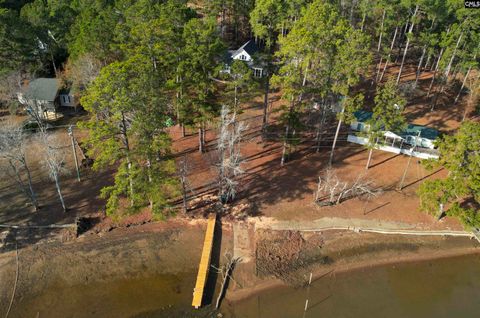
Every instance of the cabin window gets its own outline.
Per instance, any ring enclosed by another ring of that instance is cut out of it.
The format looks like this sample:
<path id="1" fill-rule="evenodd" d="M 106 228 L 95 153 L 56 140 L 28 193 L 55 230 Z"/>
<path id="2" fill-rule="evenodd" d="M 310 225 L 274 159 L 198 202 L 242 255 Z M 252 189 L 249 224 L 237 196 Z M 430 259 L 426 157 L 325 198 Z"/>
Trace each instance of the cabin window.
<path id="1" fill-rule="evenodd" d="M 259 68 L 254 68 L 254 76 L 257 77 L 262 77 L 263 69 Z"/>
<path id="2" fill-rule="evenodd" d="M 246 56 L 242 54 L 241 56 L 240 54 L 240 60 L 246 60 Z"/>
<path id="3" fill-rule="evenodd" d="M 70 96 L 68 95 L 62 95 L 63 100 L 64 104 L 70 104 L 71 102 Z"/>

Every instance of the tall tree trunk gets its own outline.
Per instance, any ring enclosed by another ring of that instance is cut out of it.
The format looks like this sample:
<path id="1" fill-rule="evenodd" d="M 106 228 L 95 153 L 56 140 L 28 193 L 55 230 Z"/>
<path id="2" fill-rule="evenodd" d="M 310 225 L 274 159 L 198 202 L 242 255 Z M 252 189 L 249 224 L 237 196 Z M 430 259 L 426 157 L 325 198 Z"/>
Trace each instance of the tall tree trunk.
<path id="1" fill-rule="evenodd" d="M 443 55 L 444 49 L 445 48 L 441 48 L 440 52 L 438 56 L 435 64 L 434 71 L 438 71 L 439 69 L 439 67 L 440 61 Z"/>
<path id="2" fill-rule="evenodd" d="M 204 152 L 203 143 L 203 136 L 202 127 L 199 127 L 198 131 L 199 143 L 199 148 L 198 148 L 200 153 L 203 153 Z"/>
<path id="3" fill-rule="evenodd" d="M 264 104 L 263 115 L 262 124 L 262 128 L 265 130 L 267 128 L 268 124 L 267 119 L 268 111 L 269 93 L 270 81 L 270 77 L 267 73 L 267 76 L 265 84 Z"/>
<path id="4" fill-rule="evenodd" d="M 281 166 L 283 166 L 286 160 L 287 143 L 289 132 L 289 124 L 287 123 L 285 130 L 285 134 L 283 146 L 282 153 L 281 162 Z"/>
<path id="5" fill-rule="evenodd" d="M 430 83 L 429 88 L 427 92 L 427 96 L 425 97 L 429 98 L 433 85 L 435 81 L 439 66 L 440 61 L 442 57 L 444 51 L 443 47 L 440 51 L 436 64 L 433 76 L 432 75 L 432 79 Z"/>
<path id="6" fill-rule="evenodd" d="M 378 42 L 377 51 L 378 52 L 380 51 L 382 38 L 383 32 L 384 22 L 386 11 L 384 8 L 382 17 L 380 33 Z"/>
<path id="7" fill-rule="evenodd" d="M 381 66 L 383 59 L 383 58 L 381 55 L 377 68 L 377 70 L 375 78 L 375 82 L 378 82 L 380 74 Z M 373 85 L 373 80 L 372 83 Z"/>
<path id="8" fill-rule="evenodd" d="M 332 146 L 330 155 L 329 160 L 328 166 L 330 167 L 332 165 L 334 156 L 334 152 L 336 144 L 340 130 L 342 122 L 343 121 L 342 118 L 345 111 L 345 106 L 342 106 L 342 111 L 341 109 L 340 118 L 342 119 L 339 119 L 335 134 Z"/>
<path id="9" fill-rule="evenodd" d="M 236 85 L 235 84 L 234 91 L 234 111 L 238 110 L 237 109 L 238 101 L 237 94 L 238 90 L 238 86 Z"/>
<path id="10" fill-rule="evenodd" d="M 431 81 L 428 89 L 426 98 L 429 98 L 430 96 L 431 91 L 436 78 L 437 72 L 436 70 L 435 70 Z"/>
<path id="11" fill-rule="evenodd" d="M 307 82 L 307 78 L 309 67 L 310 66 L 308 62 L 305 68 L 302 82 L 302 87 L 305 87 Z M 303 97 L 303 91 L 302 91 L 299 96 L 299 101 L 302 101 Z"/>
<path id="12" fill-rule="evenodd" d="M 412 33 L 414 26 L 415 18 L 419 7 L 420 6 L 416 5 L 415 10 L 412 17 L 412 22 L 410 26 L 409 31 L 407 35 L 407 39 L 405 48 L 401 63 L 399 72 L 397 77 L 396 84 L 398 85 L 400 80 L 404 65 L 405 60 L 408 50 L 410 42 L 410 38 L 412 38 L 408 35 L 412 34 Z"/>
<path id="13" fill-rule="evenodd" d="M 316 143 L 316 152 L 318 153 L 320 149 L 321 138 L 324 124 L 326 120 L 325 115 L 326 117 L 326 107 L 325 102 L 323 99 L 321 107 L 322 107 L 321 117 L 318 124 L 317 129 L 315 141 Z"/>
<path id="14" fill-rule="evenodd" d="M 52 63 L 54 71 L 56 77 L 58 76 L 57 72 L 57 68 L 55 62 L 54 57 L 52 52 L 50 52 L 51 58 Z"/>
<path id="15" fill-rule="evenodd" d="M 206 151 L 206 125 L 204 121 L 202 124 L 202 142 L 204 151 Z"/>
<path id="16" fill-rule="evenodd" d="M 423 68 L 424 72 L 427 68 L 427 66 L 428 66 L 431 59 L 431 54 L 428 54 L 427 59 Z"/>
<path id="17" fill-rule="evenodd" d="M 354 15 L 353 13 L 356 5 L 356 1 L 354 0 L 351 1 L 350 14 L 349 18 L 350 22 L 350 26 L 351 25 L 353 29 L 354 27 Z"/>
<path id="18" fill-rule="evenodd" d="M 130 157 L 130 147 L 129 140 L 127 132 L 127 126 L 125 116 L 125 115 L 122 111 L 121 116 L 122 114 L 122 123 L 121 132 L 126 153 L 126 159 L 127 163 L 128 175 L 130 190 L 130 202 L 132 207 L 134 204 L 134 191 L 132 173 L 131 175 L 132 163 Z"/>
<path id="19" fill-rule="evenodd" d="M 59 198 L 64 212 L 68 211 L 67 210 L 64 200 L 61 190 L 60 183 L 59 179 L 58 172 L 55 172 L 53 173 L 56 187 Z"/>
<path id="20" fill-rule="evenodd" d="M 147 161 L 147 171 L 148 181 L 150 184 L 152 188 L 153 186 L 152 182 L 151 165 L 151 161 L 149 158 Z M 154 203 L 151 197 L 149 197 L 149 206 L 152 213 L 153 213 L 153 207 Z M 148 155 L 147 156 L 148 158 Z"/>
<path id="21" fill-rule="evenodd" d="M 426 53 L 427 45 L 428 44 L 424 44 L 422 51 L 422 54 L 417 67 L 416 76 L 414 86 L 414 88 L 416 88 L 421 72 L 421 67 Z M 435 23 L 436 18 L 434 17 L 432 21 L 432 23 L 430 27 L 430 32 L 433 28 Z"/>
<path id="22" fill-rule="evenodd" d="M 463 79 L 462 84 L 456 97 L 454 101 L 454 105 L 456 104 L 458 100 L 461 95 L 463 89 L 465 85 L 467 79 L 471 71 L 471 69 L 472 67 L 470 66 L 467 71 Z"/>
<path id="23" fill-rule="evenodd" d="M 361 25 L 361 29 L 362 33 L 364 31 L 364 27 L 366 18 L 366 12 L 364 12 L 363 15 Z"/>
<path id="24" fill-rule="evenodd" d="M 27 177 L 29 189 L 30 194 L 33 205 L 34 205 L 35 211 L 38 211 L 39 207 L 37 200 L 36 195 L 33 189 L 31 173 L 30 174 L 30 170 L 26 162 L 25 158 L 23 158 L 23 163 L 22 161 L 25 170 L 27 174 Z"/>
<path id="25" fill-rule="evenodd" d="M 390 48 L 389 53 L 386 60 L 382 73 L 378 81 L 379 82 L 381 82 L 383 78 L 389 63 L 391 58 L 391 55 L 395 42 L 398 31 L 398 25 L 395 29 L 391 44 Z"/>
<path id="26" fill-rule="evenodd" d="M 397 51 L 396 58 L 394 64 L 397 64 L 398 60 L 398 59 L 400 56 L 401 51 L 402 37 L 406 35 L 408 28 L 409 23 L 407 19 L 407 23 L 406 21 L 404 29 L 399 38 L 401 40 L 398 43 L 397 47 Z"/>
<path id="27" fill-rule="evenodd" d="M 426 50 L 426 46 L 425 44 L 422 50 L 422 54 L 421 56 L 417 67 L 416 76 L 414 84 L 414 89 L 417 86 L 421 71 L 421 67 L 425 54 Z"/>
<path id="28" fill-rule="evenodd" d="M 400 191 L 403 190 L 403 187 L 406 176 L 411 162 L 413 156 L 413 152 L 415 151 L 417 144 L 417 139 L 420 135 L 420 131 L 415 139 L 415 142 L 413 146 L 411 151 L 412 151 L 410 155 L 403 175 L 399 184 L 398 188 Z"/>
<path id="29" fill-rule="evenodd" d="M 289 115 L 287 121 L 287 125 L 286 125 L 284 141 L 283 145 L 281 161 L 281 166 L 283 166 L 286 160 L 286 155 L 288 143 L 290 126 L 290 120 L 292 112 L 294 108 L 295 99 L 296 98 L 292 97 L 289 110 Z"/>
<path id="30" fill-rule="evenodd" d="M 373 152 L 373 148 L 370 148 L 367 162 L 365 169 L 367 170 L 369 169 L 372 156 Z"/>
<path id="31" fill-rule="evenodd" d="M 448 78 L 451 68 L 452 65 L 456 55 L 456 52 L 457 50 L 463 35 L 463 33 L 460 33 L 458 40 L 457 39 L 456 45 L 453 52 L 446 69 L 445 72 L 445 74 L 447 82 L 448 82 Z"/>
<path id="32" fill-rule="evenodd" d="M 15 165 L 13 161 L 14 160 L 8 160 L 8 162 L 12 169 L 15 174 L 16 181 L 18 185 L 27 198 L 29 199 L 34 207 L 35 211 L 38 211 L 38 206 L 35 195 L 32 188 L 30 186 L 30 191 L 28 190 L 23 181 L 21 177 L 20 172 Z"/>

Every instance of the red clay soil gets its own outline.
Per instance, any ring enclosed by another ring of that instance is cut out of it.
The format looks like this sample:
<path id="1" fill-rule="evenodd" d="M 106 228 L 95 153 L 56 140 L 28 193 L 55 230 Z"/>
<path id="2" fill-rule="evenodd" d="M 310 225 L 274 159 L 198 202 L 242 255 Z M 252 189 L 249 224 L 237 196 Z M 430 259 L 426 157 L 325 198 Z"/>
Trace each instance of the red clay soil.
<path id="1" fill-rule="evenodd" d="M 334 166 L 340 179 L 352 181 L 360 174 L 365 173 L 367 177 L 384 190 L 383 194 L 369 202 L 358 199 L 351 199 L 333 207 L 319 207 L 313 203 L 313 195 L 319 176 L 327 166 L 331 143 L 331 137 L 327 136 L 318 154 L 311 147 L 311 143 L 300 144 L 285 166 L 280 168 L 282 145 L 280 140 L 262 143 L 261 132 L 262 97 L 258 97 L 253 103 L 246 106 L 242 118 L 249 123 L 248 136 L 242 145 L 242 154 L 246 160 L 244 167 L 246 172 L 241 181 L 241 190 L 238 203 L 250 203 L 249 215 L 269 216 L 281 219 L 313 219 L 323 217 L 331 217 L 377 219 L 415 224 L 418 228 L 439 229 L 463 229 L 458 221 L 447 217 L 438 222 L 435 218 L 419 211 L 419 201 L 415 192 L 424 180 L 446 176 L 444 171 L 426 171 L 417 159 L 413 158 L 405 180 L 405 188 L 400 192 L 395 190 L 400 181 L 408 162 L 408 157 L 380 151 L 374 151 L 372 167 L 366 172 L 367 151 L 361 146 L 345 142 L 346 130 L 341 135 L 335 153 Z M 423 95 L 422 91 L 428 89 L 431 73 L 422 74 L 416 93 L 417 97 L 409 100 L 406 112 L 409 122 L 431 126 L 444 132 L 450 132 L 458 127 L 464 111 L 464 104 L 460 101 L 454 109 L 450 105 L 453 94 L 447 90 L 448 100 L 441 100 L 434 111 L 430 113 L 430 104 Z M 191 171 L 189 178 L 193 192 L 197 194 L 207 191 L 215 181 L 215 169 L 212 165 L 216 159 L 214 130 L 207 131 L 207 153 L 201 155 L 197 150 L 198 136 L 194 133 L 182 139 L 180 130 L 177 126 L 172 131 L 175 151 L 186 155 Z M 414 67 L 406 67 L 401 81 L 414 79 Z M 282 102 L 277 93 L 272 95 L 273 103 L 273 110 L 278 109 Z M 398 68 L 393 66 L 387 71 L 389 76 L 395 75 Z M 270 116 L 271 124 L 276 119 L 276 113 Z M 329 130 L 334 130 L 334 121 Z"/>
<path id="2" fill-rule="evenodd" d="M 318 207 L 313 202 L 313 195 L 319 176 L 326 167 L 336 122 L 332 121 L 326 129 L 322 145 L 318 154 L 312 147 L 312 134 L 303 133 L 305 142 L 297 146 L 284 167 L 280 167 L 283 128 L 277 124 L 278 111 L 283 102 L 278 92 L 270 95 L 271 102 L 269 120 L 271 139 L 263 141 L 261 132 L 263 105 L 263 96 L 259 96 L 243 106 L 244 111 L 239 118 L 248 122 L 249 128 L 242 144 L 242 153 L 245 159 L 244 168 L 246 172 L 240 180 L 240 190 L 236 204 L 249 204 L 248 214 L 252 216 L 270 216 L 283 219 L 314 219 L 322 217 L 332 217 L 378 219 L 411 223 L 426 228 L 439 228 L 462 229 L 461 225 L 454 219 L 446 218 L 439 222 L 418 210 L 419 201 L 414 192 L 425 179 L 444 177 L 445 171 L 430 172 L 425 170 L 416 159 L 412 160 L 406 179 L 406 187 L 401 193 L 393 190 L 400 180 L 407 163 L 408 157 L 379 151 L 374 152 L 372 166 L 367 172 L 367 177 L 374 181 L 375 185 L 384 189 L 385 193 L 367 203 L 358 199 L 351 199 L 333 207 Z M 71 223 L 78 217 L 91 217 L 94 224 L 102 221 L 105 201 L 99 198 L 100 189 L 112 182 L 112 171 L 94 172 L 88 169 L 82 171 L 82 183 L 76 181 L 71 153 L 68 152 L 70 143 L 66 130 L 61 129 L 56 131 L 66 149 L 66 166 L 71 173 L 60 178 L 69 212 L 65 213 L 61 210 L 53 182 L 49 180 L 43 170 L 35 147 L 31 147 L 29 155 L 34 178 L 34 187 L 37 192 L 43 209 L 36 213 L 26 206 L 26 201 L 11 181 L 3 180 L 0 185 L 0 223 L 19 224 L 38 224 Z M 189 195 L 195 197 L 208 193 L 215 193 L 216 175 L 215 166 L 218 156 L 215 149 L 215 127 L 209 127 L 206 133 L 207 153 L 198 153 L 198 136 L 196 131 L 187 131 L 188 135 L 183 138 L 179 126 L 171 128 L 174 154 L 177 160 L 186 157 L 189 168 Z M 406 112 L 409 121 L 430 126 L 447 133 L 457 128 L 464 112 L 465 97 L 453 108 L 454 90 L 450 89 L 441 97 L 435 110 L 430 113 L 430 103 L 423 95 L 429 84 L 432 73 L 424 73 L 419 83 L 419 88 L 407 105 Z M 344 124 L 335 153 L 334 166 L 340 179 L 351 181 L 364 171 L 368 153 L 363 147 L 346 142 L 346 128 Z M 123 225 L 144 223 L 152 218 L 148 212 L 125 221 Z M 414 79 L 414 67 L 406 67 L 401 81 Z M 38 232 L 29 232 L 34 242 L 44 236 Z M 386 76 L 395 76 L 398 67 L 390 67 Z M 367 96 L 367 108 L 371 106 L 373 86 Z M 79 119 L 66 116 L 65 120 L 74 122 Z M 103 225 L 108 229 L 112 222 L 108 220 Z M 194 216 L 199 211 L 191 211 L 189 216 Z M 83 136 L 78 131 L 77 135 L 80 140 Z"/>

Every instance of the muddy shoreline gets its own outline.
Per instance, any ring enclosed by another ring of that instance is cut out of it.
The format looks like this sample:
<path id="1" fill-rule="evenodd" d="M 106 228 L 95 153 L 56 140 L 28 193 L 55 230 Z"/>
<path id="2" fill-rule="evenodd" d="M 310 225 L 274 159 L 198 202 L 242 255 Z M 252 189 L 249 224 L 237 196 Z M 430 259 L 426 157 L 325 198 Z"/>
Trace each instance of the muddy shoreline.
<path id="1" fill-rule="evenodd" d="M 452 258 L 470 255 L 480 254 L 480 248 L 466 248 L 458 251 L 436 252 L 432 252 L 431 254 L 400 257 L 396 259 L 387 259 L 373 260 L 369 262 L 360 262 L 352 264 L 337 266 L 328 266 L 322 269 L 317 269 L 312 272 L 312 282 L 313 282 L 327 275 L 353 272 L 369 268 L 408 263 L 413 263 L 440 260 L 441 259 Z M 226 300 L 233 303 L 251 298 L 262 292 L 289 285 L 280 279 L 272 278 L 264 280 L 256 285 L 256 286 L 230 291 L 226 298 Z"/>
<path id="2" fill-rule="evenodd" d="M 35 245 L 19 250 L 19 277 L 14 302 L 14 307 L 25 299 L 34 297 L 51 288 L 71 288 L 97 283 L 105 283 L 132 278 L 141 279 L 167 274 L 196 273 L 206 224 L 203 220 L 194 221 L 174 220 L 114 230 L 103 235 L 87 235 L 68 243 L 53 242 Z M 408 237 L 404 236 L 346 232 L 338 232 L 302 234 L 303 244 L 298 251 L 301 263 L 291 275 L 301 280 L 311 271 L 316 279 L 332 271 L 337 273 L 390 264 L 431 260 L 480 253 L 478 242 L 464 238 L 424 237 Z M 231 284 L 226 296 L 226 302 L 235 302 L 252 296 L 259 292 L 285 285 L 285 281 L 268 274 L 257 275 L 256 261 L 241 263 L 234 272 L 234 278 L 242 285 Z M 0 254 L 0 308 L 8 308 L 16 274 L 15 251 Z M 232 224 L 222 223 L 214 264 L 222 264 L 224 252 L 233 250 Z M 317 263 L 320 257 L 328 256 L 330 263 Z M 282 247 L 282 239 L 277 239 L 275 243 Z"/>

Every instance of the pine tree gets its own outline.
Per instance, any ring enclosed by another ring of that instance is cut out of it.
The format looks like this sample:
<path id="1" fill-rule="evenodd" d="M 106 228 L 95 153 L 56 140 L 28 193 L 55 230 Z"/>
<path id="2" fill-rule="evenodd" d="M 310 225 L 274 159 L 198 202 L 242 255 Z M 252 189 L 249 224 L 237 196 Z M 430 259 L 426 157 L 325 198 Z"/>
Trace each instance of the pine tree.
<path id="1" fill-rule="evenodd" d="M 427 161 L 426 166 L 430 169 L 442 166 L 449 172 L 447 177 L 443 179 L 425 181 L 420 187 L 418 191 L 421 201 L 420 207 L 423 211 L 440 217 L 443 212 L 450 216 L 458 217 L 466 227 L 480 228 L 480 217 L 478 213 L 480 207 L 480 124 L 476 122 L 465 121 L 457 132 L 453 136 L 445 135 L 438 143 L 438 148 L 440 153 L 440 157 L 438 161 Z"/>
<path id="2" fill-rule="evenodd" d="M 215 90 L 215 86 L 212 78 L 217 70 L 221 54 L 224 52 L 224 46 L 218 34 L 214 20 L 195 18 L 186 23 L 183 33 L 183 40 L 185 45 L 182 51 L 183 55 L 179 65 L 179 70 L 182 80 L 182 86 L 185 92 L 183 98 L 185 102 L 181 111 L 186 123 L 197 127 L 199 132 L 199 151 L 203 152 L 205 148 L 205 129 L 207 122 L 212 120 L 214 116 L 218 113 L 218 106 L 214 103 L 213 94 Z"/>
<path id="3" fill-rule="evenodd" d="M 377 146 L 377 141 L 379 138 L 383 138 L 383 133 L 387 131 L 394 132 L 400 132 L 406 127 L 406 121 L 402 113 L 406 104 L 405 99 L 400 96 L 396 88 L 396 84 L 392 81 L 388 81 L 384 86 L 380 87 L 378 92 L 374 99 L 375 103 L 371 120 L 369 120 L 368 125 L 369 128 L 366 134 L 368 141 L 366 145 L 369 150 L 368 160 L 366 165 L 366 169 L 369 169 L 373 151 Z"/>
<path id="4" fill-rule="evenodd" d="M 82 99 L 82 104 L 91 114 L 91 119 L 83 125 L 89 129 L 89 137 L 87 141 L 89 148 L 89 154 L 96 159 L 93 168 L 98 169 L 115 164 L 118 168 L 113 185 L 102 189 L 102 196 L 107 199 L 107 214 L 116 214 L 120 199 L 124 197 L 130 200 L 131 211 L 135 211 L 148 202 L 154 214 L 161 215 L 167 204 L 167 198 L 176 193 L 176 182 L 173 176 L 175 168 L 173 161 L 169 159 L 170 140 L 165 130 L 168 116 L 168 102 L 161 96 L 162 86 L 158 86 L 161 81 L 150 66 L 148 57 L 138 55 L 122 62 L 115 62 L 103 68 L 99 76 L 87 90 L 87 94 Z"/>

